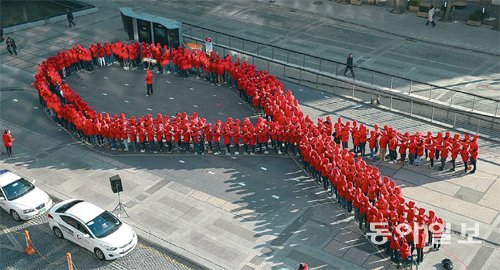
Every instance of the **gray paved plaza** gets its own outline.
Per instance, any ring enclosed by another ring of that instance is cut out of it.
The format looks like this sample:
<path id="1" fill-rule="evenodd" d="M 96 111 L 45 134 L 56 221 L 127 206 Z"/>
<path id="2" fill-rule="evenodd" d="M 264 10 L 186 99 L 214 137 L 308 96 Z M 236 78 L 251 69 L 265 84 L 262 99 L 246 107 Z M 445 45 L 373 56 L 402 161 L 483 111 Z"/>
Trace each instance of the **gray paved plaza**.
<path id="1" fill-rule="evenodd" d="M 0 127 L 9 128 L 16 139 L 13 158 L 0 157 L 1 166 L 36 180 L 37 185 L 59 199 L 74 197 L 83 198 L 111 211 L 115 206 L 118 198 L 110 191 L 108 177 L 118 174 L 123 178 L 125 191 L 122 198 L 132 219 L 123 219 L 135 226 L 147 246 L 149 241 L 161 247 L 152 255 L 143 247 L 128 258 L 104 265 L 93 262 L 91 256 L 74 247 L 58 246 L 58 252 L 74 249 L 78 269 L 139 269 L 157 269 L 169 267 L 171 251 L 181 270 L 184 257 L 211 269 L 295 269 L 299 262 L 305 261 L 314 269 L 396 269 L 359 231 L 356 224 L 299 166 L 295 157 L 280 155 L 233 156 L 121 153 L 91 148 L 74 140 L 38 107 L 38 96 L 31 86 L 37 63 L 58 51 L 74 44 L 121 40 L 126 39 L 117 7 L 126 6 L 247 38 L 304 51 L 343 61 L 349 50 L 354 52 L 359 65 L 449 86 L 460 83 L 467 90 L 498 98 L 499 50 L 497 33 L 484 28 L 469 28 L 465 25 L 440 23 L 435 29 L 426 28 L 423 19 L 389 13 L 381 7 L 344 5 L 324 0 L 322 5 L 306 5 L 304 1 L 277 1 L 273 6 L 266 1 L 233 1 L 226 1 L 112 1 L 86 1 L 100 9 L 96 13 L 76 18 L 77 27 L 68 29 L 66 22 L 53 23 L 9 34 L 18 42 L 19 54 L 15 59 L 2 50 L 0 54 Z M 478 169 L 475 175 L 435 171 L 426 165 L 420 168 L 407 167 L 367 160 L 402 186 L 406 197 L 429 209 L 433 209 L 453 226 L 451 243 L 435 253 L 425 249 L 425 260 L 420 269 L 436 269 L 443 258 L 453 259 L 456 269 L 496 269 L 500 263 L 500 217 L 499 144 L 481 139 Z M 167 75 L 155 74 L 155 96 L 145 98 L 144 74 L 139 71 L 124 71 L 115 65 L 92 73 L 83 72 L 68 78 L 68 83 L 99 111 L 140 115 L 159 112 L 170 114 L 180 111 L 197 111 L 210 121 L 218 118 L 255 116 L 227 86 L 217 87 L 192 77 L 186 80 Z M 302 110 L 314 119 L 330 115 L 367 124 L 387 124 L 404 131 L 442 131 L 442 127 L 294 84 L 285 82 L 300 102 Z M 1 212 L 2 226 L 8 228 L 0 234 L 0 262 L 7 262 L 6 269 L 20 269 L 31 262 L 17 246 L 11 247 L 15 223 L 3 222 L 8 217 Z M 460 223 L 479 224 L 479 244 L 461 244 Z M 38 237 L 53 237 L 41 227 L 44 221 L 25 224 Z M 49 265 L 44 269 L 65 269 Z M 483 43 L 474 43 L 474 39 L 484 39 Z"/>

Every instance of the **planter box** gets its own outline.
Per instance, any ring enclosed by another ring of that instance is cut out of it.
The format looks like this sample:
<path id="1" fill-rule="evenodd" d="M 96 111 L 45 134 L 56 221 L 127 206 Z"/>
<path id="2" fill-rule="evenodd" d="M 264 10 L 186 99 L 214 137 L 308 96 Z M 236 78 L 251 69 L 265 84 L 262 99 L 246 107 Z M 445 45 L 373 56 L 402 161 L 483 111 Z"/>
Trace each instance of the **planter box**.
<path id="1" fill-rule="evenodd" d="M 420 6 L 411 6 L 410 4 L 409 9 L 409 11 L 412 12 L 416 13 L 417 11 L 418 13 L 419 7 Z"/>
<path id="2" fill-rule="evenodd" d="M 467 20 L 467 25 L 476 26 L 474 27 L 479 27 L 481 25 L 481 21 Z"/>
<path id="3" fill-rule="evenodd" d="M 418 11 L 416 14 L 416 16 L 426 18 L 428 18 L 428 12 L 422 12 Z"/>
<path id="4" fill-rule="evenodd" d="M 350 0 L 350 4 L 355 5 L 361 5 L 362 4 L 362 0 Z"/>

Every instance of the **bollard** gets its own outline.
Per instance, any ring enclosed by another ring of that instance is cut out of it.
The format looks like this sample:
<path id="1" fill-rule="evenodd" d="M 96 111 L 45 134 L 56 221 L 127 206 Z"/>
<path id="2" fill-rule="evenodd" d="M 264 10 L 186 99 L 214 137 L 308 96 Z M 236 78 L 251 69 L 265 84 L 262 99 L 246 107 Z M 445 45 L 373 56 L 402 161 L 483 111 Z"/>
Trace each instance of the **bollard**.
<path id="1" fill-rule="evenodd" d="M 66 253 L 66 256 L 68 264 L 68 269 L 70 270 L 74 270 L 72 259 L 72 257 L 70 253 L 68 253 L 70 252 Z"/>
<path id="2" fill-rule="evenodd" d="M 36 253 L 36 251 L 33 246 L 32 244 L 28 230 L 25 230 L 24 234 L 25 234 L 26 243 L 27 247 L 26 246 L 25 253 L 28 255 L 32 255 Z"/>

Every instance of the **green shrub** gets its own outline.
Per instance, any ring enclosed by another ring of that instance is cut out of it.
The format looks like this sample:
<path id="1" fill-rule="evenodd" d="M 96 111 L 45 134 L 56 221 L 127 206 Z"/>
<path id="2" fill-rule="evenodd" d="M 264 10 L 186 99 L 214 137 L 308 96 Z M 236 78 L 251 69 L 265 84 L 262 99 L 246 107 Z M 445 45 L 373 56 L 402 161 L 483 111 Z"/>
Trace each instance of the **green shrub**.
<path id="1" fill-rule="evenodd" d="M 428 13 L 430 9 L 430 7 L 428 6 L 420 6 L 419 8 L 419 12 L 421 12 Z"/>
<path id="2" fill-rule="evenodd" d="M 472 21 L 481 21 L 482 13 L 482 11 L 481 10 L 477 10 L 473 13 L 469 14 L 469 15 L 468 19 Z"/>

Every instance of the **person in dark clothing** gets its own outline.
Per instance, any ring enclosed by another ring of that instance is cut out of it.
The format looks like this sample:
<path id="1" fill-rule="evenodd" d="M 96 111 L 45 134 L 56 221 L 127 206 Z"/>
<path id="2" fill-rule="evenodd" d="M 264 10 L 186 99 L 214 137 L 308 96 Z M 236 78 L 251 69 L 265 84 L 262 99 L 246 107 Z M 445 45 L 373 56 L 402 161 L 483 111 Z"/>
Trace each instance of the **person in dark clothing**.
<path id="1" fill-rule="evenodd" d="M 0 42 L 3 42 L 4 40 L 3 33 L 4 35 L 3 28 L 0 28 Z"/>
<path id="2" fill-rule="evenodd" d="M 346 67 L 344 71 L 344 77 L 349 69 L 350 71 L 352 76 L 355 80 L 355 77 L 353 69 L 353 57 L 352 53 L 349 53 L 346 63 Z"/>
<path id="3" fill-rule="evenodd" d="M 66 12 L 67 12 L 66 16 L 67 14 L 67 18 L 69 25 L 69 27 L 75 26 L 76 25 L 73 20 L 74 20 L 74 17 L 70 9 L 67 9 Z"/>
<path id="4" fill-rule="evenodd" d="M 6 41 L 7 47 L 8 50 L 11 55 L 14 54 L 17 56 L 16 46 L 15 42 L 11 37 L 7 37 Z"/>

